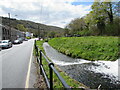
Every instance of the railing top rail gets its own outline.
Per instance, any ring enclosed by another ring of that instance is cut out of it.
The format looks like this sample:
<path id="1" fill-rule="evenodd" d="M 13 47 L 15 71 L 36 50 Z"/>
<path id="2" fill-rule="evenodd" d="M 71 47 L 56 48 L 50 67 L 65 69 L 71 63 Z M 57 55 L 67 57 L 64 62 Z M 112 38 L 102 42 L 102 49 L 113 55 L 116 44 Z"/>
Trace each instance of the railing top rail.
<path id="1" fill-rule="evenodd" d="M 47 58 L 41 50 L 41 53 L 45 59 L 49 64 L 51 63 Z"/>
<path id="2" fill-rule="evenodd" d="M 62 85 L 66 88 L 70 88 L 70 86 L 68 86 L 64 80 L 60 75 L 56 69 L 55 69 L 53 65 L 49 66 L 52 68 L 54 72 L 62 83 Z"/>
<path id="3" fill-rule="evenodd" d="M 46 83 L 48 86 L 48 88 L 50 88 L 50 84 L 48 78 L 44 69 L 42 66 L 40 66 L 43 72 L 44 78 L 45 76 Z"/>
<path id="4" fill-rule="evenodd" d="M 38 51 L 40 51 L 40 48 L 38 48 L 38 44 L 37 46 L 36 44 Z"/>

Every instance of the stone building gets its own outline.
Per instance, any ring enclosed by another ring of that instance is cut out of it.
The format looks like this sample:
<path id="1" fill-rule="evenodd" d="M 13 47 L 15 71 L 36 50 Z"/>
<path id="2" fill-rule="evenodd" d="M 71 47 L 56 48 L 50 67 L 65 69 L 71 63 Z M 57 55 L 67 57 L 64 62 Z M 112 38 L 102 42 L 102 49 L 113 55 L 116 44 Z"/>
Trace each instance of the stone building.
<path id="1" fill-rule="evenodd" d="M 24 39 L 26 35 L 25 34 L 25 33 L 13 28 L 7 27 L 9 26 L 4 26 L 0 24 L 1 31 L 2 35 L 1 39 L 4 40 L 9 40 L 13 41 L 17 39 L 17 38 L 21 38 Z"/>

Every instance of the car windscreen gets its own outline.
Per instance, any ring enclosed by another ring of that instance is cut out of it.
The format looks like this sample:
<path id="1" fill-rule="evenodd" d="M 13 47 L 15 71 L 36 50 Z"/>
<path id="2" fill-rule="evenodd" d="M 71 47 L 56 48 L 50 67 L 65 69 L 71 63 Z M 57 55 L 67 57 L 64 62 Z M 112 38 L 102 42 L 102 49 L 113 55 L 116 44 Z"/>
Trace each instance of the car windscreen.
<path id="1" fill-rule="evenodd" d="M 8 43 L 8 41 L 1 41 L 1 43 Z"/>
<path id="2" fill-rule="evenodd" d="M 18 38 L 18 40 L 23 40 L 20 38 Z"/>

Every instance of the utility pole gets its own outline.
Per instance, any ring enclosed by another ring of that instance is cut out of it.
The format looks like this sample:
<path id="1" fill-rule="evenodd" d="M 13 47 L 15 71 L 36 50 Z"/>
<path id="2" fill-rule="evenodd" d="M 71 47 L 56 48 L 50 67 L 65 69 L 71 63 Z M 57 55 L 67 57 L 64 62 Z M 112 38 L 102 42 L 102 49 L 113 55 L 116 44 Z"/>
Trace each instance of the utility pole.
<path id="1" fill-rule="evenodd" d="M 10 34 L 8 36 L 11 41 L 11 26 L 10 17 L 10 13 L 8 13 L 9 19 L 9 30 L 8 34 Z"/>
<path id="2" fill-rule="evenodd" d="M 42 36 L 42 26 L 41 24 L 39 35 L 40 36 L 39 39 L 40 41 L 40 38 L 44 38 Z M 40 13 L 41 17 L 40 15 L 40 21 L 42 21 L 42 2 L 41 4 L 41 9 Z"/>
<path id="3" fill-rule="evenodd" d="M 38 37 L 40 41 L 40 35 L 39 24 L 38 25 Z"/>

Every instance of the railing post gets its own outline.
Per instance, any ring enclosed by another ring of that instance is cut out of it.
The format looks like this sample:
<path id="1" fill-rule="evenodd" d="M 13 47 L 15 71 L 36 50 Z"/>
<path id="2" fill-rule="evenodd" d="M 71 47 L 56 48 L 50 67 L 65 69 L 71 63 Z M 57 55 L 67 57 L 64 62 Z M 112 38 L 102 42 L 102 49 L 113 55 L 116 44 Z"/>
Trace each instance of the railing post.
<path id="1" fill-rule="evenodd" d="M 38 57 L 39 56 L 38 53 L 38 46 L 36 46 L 36 56 Z"/>
<path id="2" fill-rule="evenodd" d="M 36 39 L 35 41 L 35 46 L 36 44 Z"/>
<path id="3" fill-rule="evenodd" d="M 41 54 L 42 50 L 39 51 L 40 55 L 40 65 L 42 65 L 42 52 Z"/>
<path id="4" fill-rule="evenodd" d="M 36 56 L 40 56 L 38 54 L 38 46 L 37 45 L 35 46 L 36 50 Z"/>
<path id="5" fill-rule="evenodd" d="M 37 57 L 37 52 L 36 54 L 37 50 L 36 41 L 36 39 L 34 43 L 35 50 L 35 54 Z"/>
<path id="6" fill-rule="evenodd" d="M 42 62 L 42 52 L 41 54 L 42 50 L 39 51 L 40 55 L 40 64 L 39 62 L 40 68 L 40 74 L 42 74 L 42 68 L 41 70 Z"/>
<path id="7" fill-rule="evenodd" d="M 53 71 L 51 67 L 50 70 L 50 90 L 53 90 Z"/>
<path id="8" fill-rule="evenodd" d="M 50 79 L 50 90 L 53 90 L 53 71 L 51 67 L 51 65 L 55 66 L 54 65 L 53 63 L 49 63 L 49 67 Z"/>

